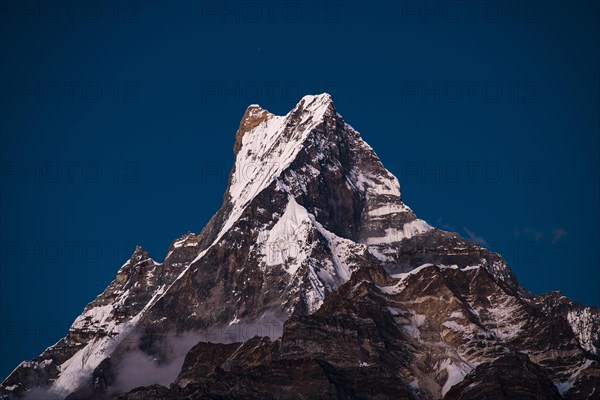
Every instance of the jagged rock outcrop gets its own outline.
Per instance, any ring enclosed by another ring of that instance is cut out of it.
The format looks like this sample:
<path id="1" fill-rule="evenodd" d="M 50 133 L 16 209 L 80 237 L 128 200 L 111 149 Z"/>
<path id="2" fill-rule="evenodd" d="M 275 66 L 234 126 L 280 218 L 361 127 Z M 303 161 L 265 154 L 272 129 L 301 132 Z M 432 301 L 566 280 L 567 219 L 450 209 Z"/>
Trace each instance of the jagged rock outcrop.
<path id="1" fill-rule="evenodd" d="M 451 400 L 459 400 L 500 399 L 510 400 L 515 399 L 531 399 L 558 400 L 562 399 L 557 389 L 542 368 L 530 361 L 526 354 L 508 354 L 493 361 L 479 365 L 458 384 L 452 387 L 444 399 Z"/>

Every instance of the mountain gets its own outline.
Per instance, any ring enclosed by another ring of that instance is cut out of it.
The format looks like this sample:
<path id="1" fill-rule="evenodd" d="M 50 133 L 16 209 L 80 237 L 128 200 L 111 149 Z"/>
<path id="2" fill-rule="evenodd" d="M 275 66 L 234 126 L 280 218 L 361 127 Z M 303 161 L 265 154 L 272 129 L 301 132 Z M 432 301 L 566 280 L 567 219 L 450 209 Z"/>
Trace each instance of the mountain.
<path id="1" fill-rule="evenodd" d="M 600 310 L 580 305 L 555 292 L 537 297 L 523 289 L 502 257 L 453 233 L 436 229 L 417 217 L 402 201 L 399 182 L 382 164 L 371 147 L 339 116 L 329 95 L 305 96 L 286 116 L 276 116 L 254 104 L 243 115 L 234 143 L 235 161 L 221 208 L 198 235 L 189 233 L 173 242 L 163 263 L 156 262 L 139 246 L 105 291 L 85 308 L 65 337 L 35 359 L 21 363 L 0 386 L 0 393 L 6 397 L 37 396 L 74 399 L 107 398 L 135 399 L 308 398 L 480 399 L 537 398 L 591 399 L 600 397 Z"/>

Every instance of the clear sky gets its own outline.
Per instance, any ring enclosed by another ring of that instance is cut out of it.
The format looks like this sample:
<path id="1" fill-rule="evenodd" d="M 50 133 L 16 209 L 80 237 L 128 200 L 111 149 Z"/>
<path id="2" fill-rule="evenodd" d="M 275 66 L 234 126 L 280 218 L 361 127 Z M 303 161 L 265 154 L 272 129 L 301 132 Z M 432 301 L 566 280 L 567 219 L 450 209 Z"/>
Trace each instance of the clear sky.
<path id="1" fill-rule="evenodd" d="M 285 114 L 304 94 L 331 92 L 339 112 L 358 130 L 400 181 L 405 202 L 430 224 L 458 232 L 503 254 L 524 286 L 536 294 L 556 289 L 585 304 L 600 306 L 599 113 L 599 6 L 597 2 L 348 2 L 168 2 L 5 2 L 0 5 L 0 178 L 1 202 L 0 257 L 0 378 L 24 359 L 33 357 L 64 335 L 81 309 L 107 286 L 138 243 L 161 262 L 171 241 L 188 231 L 199 232 L 220 205 L 233 157 L 234 135 L 245 108 L 255 102 L 277 114 Z"/>

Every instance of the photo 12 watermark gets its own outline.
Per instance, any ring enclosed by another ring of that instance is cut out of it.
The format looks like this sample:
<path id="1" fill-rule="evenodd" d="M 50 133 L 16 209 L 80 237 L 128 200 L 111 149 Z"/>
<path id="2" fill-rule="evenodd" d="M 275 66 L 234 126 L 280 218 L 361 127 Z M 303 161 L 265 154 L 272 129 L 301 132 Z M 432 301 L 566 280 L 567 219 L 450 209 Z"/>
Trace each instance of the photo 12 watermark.
<path id="1" fill-rule="evenodd" d="M 0 344 L 5 345 L 29 343 L 42 344 L 47 344 L 65 335 L 72 321 L 41 321 L 19 320 L 4 320 L 0 322 Z"/>
<path id="2" fill-rule="evenodd" d="M 106 265 L 110 266 L 121 265 L 130 258 L 136 248 L 136 244 L 132 242 L 111 242 L 70 240 L 58 241 L 45 241 L 1 240 L 0 245 L 0 267 L 4 268 L 17 267 L 41 267 L 49 265 L 78 266 Z"/>
<path id="3" fill-rule="evenodd" d="M 59 161 L 27 162 L 8 161 L 0 163 L 0 183 L 4 185 L 17 184 L 66 184 L 70 185 L 107 183 L 122 184 L 137 184 L 141 181 L 140 167 L 137 162 L 130 161 L 116 162 L 107 164 L 97 161 Z"/>
<path id="4" fill-rule="evenodd" d="M 402 81 L 400 87 L 399 100 L 401 104 L 493 104 L 497 103 L 534 104 L 540 103 L 542 99 L 542 91 L 539 83 L 534 81 L 516 81 L 512 82 L 490 81 L 481 82 L 477 81 Z"/>
<path id="5" fill-rule="evenodd" d="M 0 84 L 0 103 L 41 104 L 94 104 L 104 102 L 119 104 L 133 104 L 140 102 L 140 84 L 134 81 L 112 82 L 108 83 L 90 80 L 84 81 L 18 81 L 2 80 Z"/>
<path id="6" fill-rule="evenodd" d="M 204 1 L 197 3 L 200 7 L 200 23 L 205 24 L 217 23 L 222 24 L 298 24 L 302 23 L 309 24 L 334 24 L 338 22 L 341 8 L 341 4 L 337 1 L 310 0 L 306 1 Z"/>
<path id="7" fill-rule="evenodd" d="M 320 93 L 324 92 L 333 93 L 339 93 L 339 86 L 336 82 L 330 81 L 315 82 L 277 81 L 202 81 L 200 84 L 200 99 L 202 103 L 236 104 L 241 102 L 246 104 L 255 103 L 269 103 L 281 101 L 286 102 L 294 102 L 298 100 L 308 93 Z"/>
<path id="8" fill-rule="evenodd" d="M 398 1 L 399 12 L 398 21 L 404 24 L 491 24 L 501 25 L 530 24 L 538 23 L 541 18 L 541 7 L 543 3 L 539 1 L 471 1 L 426 0 L 422 1 Z"/>
<path id="9" fill-rule="evenodd" d="M 542 169 L 539 163 L 532 161 L 511 162 L 481 161 L 404 161 L 400 163 L 400 168 L 398 172 L 398 178 L 401 182 L 413 182 L 421 184 L 497 184 L 505 183 L 516 184 L 536 184 L 542 181 Z"/>
<path id="10" fill-rule="evenodd" d="M 141 15 L 141 6 L 144 2 L 123 0 L 105 1 L 63 1 L 43 0 L 9 1 L 0 2 L 0 23 L 41 24 L 55 25 L 66 24 L 90 24 L 94 25 L 105 24 L 113 25 L 120 24 L 129 24 L 137 22 Z"/>

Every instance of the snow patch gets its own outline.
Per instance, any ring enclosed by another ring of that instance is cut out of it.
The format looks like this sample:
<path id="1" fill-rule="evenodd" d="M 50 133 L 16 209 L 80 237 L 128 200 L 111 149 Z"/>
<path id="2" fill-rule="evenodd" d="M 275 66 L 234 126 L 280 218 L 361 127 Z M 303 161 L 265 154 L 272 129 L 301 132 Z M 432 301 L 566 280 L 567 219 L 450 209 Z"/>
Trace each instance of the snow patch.
<path id="1" fill-rule="evenodd" d="M 292 195 L 288 195 L 288 203 L 284 213 L 273 227 L 265 234 L 260 234 L 257 240 L 264 261 L 267 266 L 272 266 L 283 265 L 285 269 L 290 275 L 294 275 L 302 263 L 306 260 L 307 256 L 310 252 L 309 235 L 313 228 L 312 222 L 306 209 L 298 204 Z"/>
<path id="2" fill-rule="evenodd" d="M 594 354 L 600 354 L 600 350 L 592 343 L 600 338 L 600 334 L 598 330 L 600 326 L 600 317 L 592 312 L 591 308 L 587 307 L 580 309 L 572 310 L 568 312 L 566 317 L 582 348 L 588 352 Z"/>
<path id="3" fill-rule="evenodd" d="M 426 263 L 406 273 L 392 274 L 390 275 L 392 278 L 399 279 L 397 283 L 393 285 L 389 286 L 377 286 L 379 290 L 380 290 L 384 293 L 393 295 L 398 293 L 403 290 L 406 285 L 406 279 L 410 276 L 418 273 L 425 269 L 425 268 L 434 267 L 434 264 Z"/>
<path id="4" fill-rule="evenodd" d="M 408 207 L 402 203 L 391 203 L 385 206 L 381 206 L 375 209 L 367 211 L 370 217 L 375 217 L 386 216 L 390 214 L 398 213 L 407 212 L 411 211 L 409 207 Z"/>
<path id="5" fill-rule="evenodd" d="M 462 381 L 467 374 L 471 371 L 473 367 L 463 362 L 458 362 L 449 358 L 440 364 L 440 370 L 445 369 L 448 375 L 448 377 L 445 383 L 442 388 L 442 396 L 445 396 L 451 387 Z"/>
<path id="6" fill-rule="evenodd" d="M 424 221 L 419 219 L 415 220 L 404 224 L 401 230 L 394 228 L 387 228 L 385 231 L 385 235 L 380 237 L 372 237 L 367 239 L 366 241 L 368 245 L 386 244 L 398 242 L 426 232 L 433 228 Z"/>

